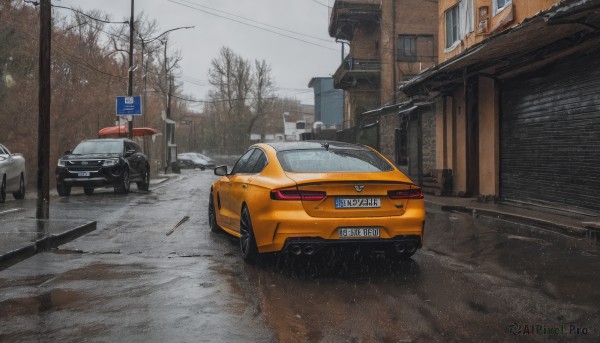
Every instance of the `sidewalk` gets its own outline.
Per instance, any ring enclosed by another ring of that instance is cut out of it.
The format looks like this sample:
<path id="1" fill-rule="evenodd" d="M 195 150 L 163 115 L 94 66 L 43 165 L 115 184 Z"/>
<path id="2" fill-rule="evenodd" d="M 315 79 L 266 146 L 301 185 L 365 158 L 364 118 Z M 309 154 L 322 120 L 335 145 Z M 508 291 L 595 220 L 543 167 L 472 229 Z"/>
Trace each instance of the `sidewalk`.
<path id="1" fill-rule="evenodd" d="M 552 232 L 569 236 L 575 238 L 584 239 L 588 239 L 597 243 L 600 242 L 600 213 L 588 213 L 556 210 L 552 208 L 520 203 L 506 203 L 482 202 L 475 198 L 465 198 L 437 196 L 426 194 L 425 199 L 426 205 L 431 206 L 435 206 L 444 211 L 453 211 L 469 213 L 475 216 L 485 216 L 491 218 L 515 223 L 530 226 L 534 229 L 548 230 Z"/>
<path id="2" fill-rule="evenodd" d="M 36 254 L 41 251 L 52 249 L 90 232 L 96 230 L 96 221 L 51 219 L 49 220 L 37 220 L 30 216 L 29 210 L 22 208 L 3 211 L 0 211 L 0 270 L 4 269 Z"/>

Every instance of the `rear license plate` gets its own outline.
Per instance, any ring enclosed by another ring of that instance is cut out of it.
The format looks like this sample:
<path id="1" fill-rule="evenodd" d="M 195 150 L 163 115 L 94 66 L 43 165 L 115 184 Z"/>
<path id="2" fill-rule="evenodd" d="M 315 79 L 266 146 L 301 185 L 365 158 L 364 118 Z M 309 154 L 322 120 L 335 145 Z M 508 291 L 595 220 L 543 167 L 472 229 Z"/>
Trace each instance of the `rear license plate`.
<path id="1" fill-rule="evenodd" d="M 353 198 L 349 198 L 335 197 L 335 208 L 376 208 L 380 207 L 380 198 L 359 198 L 357 197 Z"/>
<path id="2" fill-rule="evenodd" d="M 352 227 L 350 228 L 339 228 L 338 230 L 340 238 L 355 238 L 370 237 L 374 237 L 378 238 L 380 235 L 380 227 Z"/>
<path id="3" fill-rule="evenodd" d="M 88 177 L 90 176 L 90 172 L 79 172 L 78 175 L 80 177 Z"/>

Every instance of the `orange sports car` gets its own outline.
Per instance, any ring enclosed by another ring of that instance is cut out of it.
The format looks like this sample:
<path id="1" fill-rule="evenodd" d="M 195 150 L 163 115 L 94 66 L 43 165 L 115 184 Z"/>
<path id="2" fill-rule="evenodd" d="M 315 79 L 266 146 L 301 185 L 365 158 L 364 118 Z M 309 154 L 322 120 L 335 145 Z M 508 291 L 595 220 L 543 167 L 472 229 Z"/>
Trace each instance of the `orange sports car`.
<path id="1" fill-rule="evenodd" d="M 242 155 L 229 173 L 227 166 L 217 166 L 213 172 L 221 177 L 211 185 L 208 213 L 211 231 L 217 232 L 221 230 L 240 238 L 241 255 L 246 262 L 255 262 L 261 253 L 276 252 L 311 255 L 321 250 L 339 247 L 356 249 L 360 251 L 371 250 L 383 251 L 395 258 L 407 259 L 422 246 L 425 213 L 422 189 L 413 182 L 377 151 L 367 146 L 338 142 L 299 141 L 294 142 L 261 143 L 253 145 Z"/>

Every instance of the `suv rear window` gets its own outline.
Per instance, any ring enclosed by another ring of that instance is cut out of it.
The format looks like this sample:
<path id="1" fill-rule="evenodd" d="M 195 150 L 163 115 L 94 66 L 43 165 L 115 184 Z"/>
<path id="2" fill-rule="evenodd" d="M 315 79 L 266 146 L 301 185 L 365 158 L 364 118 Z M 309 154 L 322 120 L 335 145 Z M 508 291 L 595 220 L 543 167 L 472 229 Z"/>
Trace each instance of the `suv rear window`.
<path id="1" fill-rule="evenodd" d="M 123 153 L 123 142 L 119 141 L 85 141 L 77 145 L 72 152 L 72 154 L 77 154 L 81 155 L 86 154 L 116 154 Z"/>
<path id="2" fill-rule="evenodd" d="M 365 172 L 392 171 L 393 167 L 380 156 L 376 153 L 370 150 L 346 149 L 306 149 L 302 150 L 294 150 L 280 151 L 277 155 L 280 162 L 284 170 L 288 172 Z"/>

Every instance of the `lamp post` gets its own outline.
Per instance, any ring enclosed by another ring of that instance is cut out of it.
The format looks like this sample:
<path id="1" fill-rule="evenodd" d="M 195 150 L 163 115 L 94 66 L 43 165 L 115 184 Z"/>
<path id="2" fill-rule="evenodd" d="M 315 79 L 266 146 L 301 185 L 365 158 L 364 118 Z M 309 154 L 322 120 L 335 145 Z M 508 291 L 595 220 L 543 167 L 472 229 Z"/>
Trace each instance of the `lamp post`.
<path id="1" fill-rule="evenodd" d="M 129 54 L 128 83 L 127 96 L 131 98 L 133 91 L 133 45 L 134 39 L 133 41 L 134 31 L 134 0 L 131 0 L 131 11 L 129 23 L 130 34 L 129 35 Z M 133 137 L 133 116 L 129 116 L 128 125 L 128 135 L 130 139 Z"/>
<path id="2" fill-rule="evenodd" d="M 143 90 L 143 99 L 142 104 L 143 108 L 142 125 L 146 126 L 145 116 L 146 112 L 146 104 L 147 82 L 148 62 L 144 60 L 147 44 L 151 43 L 158 40 L 161 44 L 165 44 L 166 42 L 159 39 L 167 34 L 172 31 L 183 29 L 188 29 L 195 28 L 195 26 L 185 26 L 181 27 L 177 27 L 172 29 L 167 30 L 156 36 L 149 39 L 145 39 L 138 31 L 138 36 L 140 40 L 141 44 L 141 63 L 143 70 L 143 83 L 144 81 Z M 144 148 L 144 152 L 148 153 L 146 136 L 143 138 Z"/>
<path id="3" fill-rule="evenodd" d="M 152 38 L 146 39 L 138 32 L 138 36 L 141 42 L 142 49 L 141 58 L 141 62 L 143 69 L 143 75 L 144 85 L 142 107 L 143 105 L 143 113 L 146 113 L 147 76 L 148 68 L 147 62 L 144 61 L 144 57 L 148 44 L 158 40 L 162 44 L 164 45 L 165 67 L 165 74 L 166 76 L 168 71 L 166 66 L 167 46 L 167 39 L 164 40 L 160 39 L 162 37 L 173 31 L 184 29 L 188 29 L 195 28 L 195 26 L 181 26 L 183 27 L 178 27 L 167 30 Z M 169 140 L 168 125 L 165 125 L 166 130 L 165 131 L 165 168 L 168 164 L 167 157 Z M 171 81 L 169 77 L 169 88 L 167 94 L 167 100 L 166 117 L 170 118 L 170 103 Z M 146 140 L 144 137 L 144 150 L 147 151 Z M 145 126 L 145 117 L 142 116 L 143 122 Z"/>

